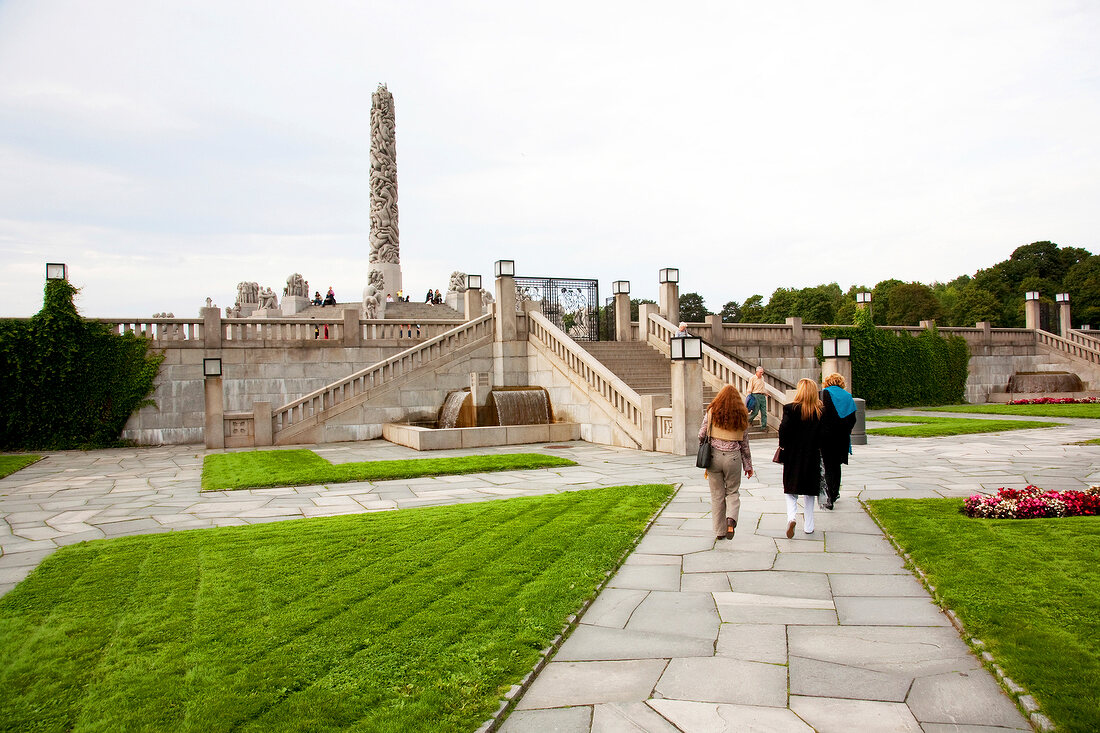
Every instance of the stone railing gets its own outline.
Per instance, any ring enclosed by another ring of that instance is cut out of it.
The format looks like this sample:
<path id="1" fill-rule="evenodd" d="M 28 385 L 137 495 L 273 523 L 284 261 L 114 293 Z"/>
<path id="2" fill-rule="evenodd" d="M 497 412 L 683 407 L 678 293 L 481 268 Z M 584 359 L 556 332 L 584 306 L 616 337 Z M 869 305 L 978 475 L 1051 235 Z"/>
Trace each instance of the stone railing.
<path id="1" fill-rule="evenodd" d="M 135 319 L 98 318 L 90 320 L 107 325 L 111 332 L 117 334 L 131 333 L 160 342 L 172 342 L 172 345 L 188 345 L 201 346 L 204 341 L 204 323 L 202 319 L 157 318 Z"/>
<path id="2" fill-rule="evenodd" d="M 628 385 L 583 349 L 571 338 L 538 311 L 527 312 L 528 324 L 528 341 L 553 356 L 562 372 L 576 378 L 591 397 L 598 399 L 609 413 L 615 417 L 616 424 L 639 445 L 647 449 L 652 449 L 643 433 L 645 424 L 653 421 L 653 416 L 643 414 L 641 397 Z"/>
<path id="3" fill-rule="evenodd" d="M 1093 365 L 1100 366 L 1100 350 L 1086 345 L 1065 339 L 1057 335 L 1041 330 L 1034 331 L 1036 343 L 1074 358 L 1086 361 Z"/>
<path id="4" fill-rule="evenodd" d="M 712 388 L 716 390 L 727 384 L 734 386 L 741 393 L 746 396 L 749 380 L 754 376 L 754 372 L 748 370 L 705 342 L 702 346 L 702 364 L 704 381 Z M 677 329 L 673 324 L 659 315 L 651 313 L 647 326 L 648 343 L 667 355 L 670 354 L 670 340 Z M 774 420 L 777 427 L 782 417 L 782 407 L 789 401 L 784 391 L 777 389 L 765 380 L 766 394 L 770 397 L 768 415 Z"/>
<path id="5" fill-rule="evenodd" d="M 441 357 L 449 356 L 459 349 L 483 341 L 490 342 L 494 333 L 494 316 L 490 313 L 451 329 L 435 337 L 407 349 L 347 377 L 273 410 L 273 434 L 277 436 L 281 432 L 310 420 L 319 419 L 323 412 L 355 397 L 404 377 Z"/>
<path id="6" fill-rule="evenodd" d="M 1100 336 L 1096 335 L 1097 332 L 1090 330 L 1069 330 L 1065 339 L 1070 342 L 1096 350 L 1100 350 Z"/>

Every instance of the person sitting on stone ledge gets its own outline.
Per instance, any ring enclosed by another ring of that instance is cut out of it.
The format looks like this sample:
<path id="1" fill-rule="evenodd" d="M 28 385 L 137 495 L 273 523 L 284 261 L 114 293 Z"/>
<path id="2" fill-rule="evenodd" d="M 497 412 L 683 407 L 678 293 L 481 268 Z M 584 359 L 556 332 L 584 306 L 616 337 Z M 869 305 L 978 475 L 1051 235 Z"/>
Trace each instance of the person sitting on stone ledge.
<path id="1" fill-rule="evenodd" d="M 330 305 L 335 306 L 337 305 L 335 297 L 333 288 L 330 286 L 323 302 L 322 306 L 326 306 Z"/>
<path id="2" fill-rule="evenodd" d="M 433 290 L 430 287 L 427 291 L 425 301 L 423 301 L 427 304 L 433 304 L 434 298 Z"/>
<path id="3" fill-rule="evenodd" d="M 317 306 L 323 306 L 323 301 L 319 291 L 315 291 L 315 295 L 312 301 L 312 305 Z"/>
<path id="4" fill-rule="evenodd" d="M 443 297 L 439 290 L 440 289 L 435 289 L 434 294 L 434 304 L 439 305 L 443 304 Z"/>

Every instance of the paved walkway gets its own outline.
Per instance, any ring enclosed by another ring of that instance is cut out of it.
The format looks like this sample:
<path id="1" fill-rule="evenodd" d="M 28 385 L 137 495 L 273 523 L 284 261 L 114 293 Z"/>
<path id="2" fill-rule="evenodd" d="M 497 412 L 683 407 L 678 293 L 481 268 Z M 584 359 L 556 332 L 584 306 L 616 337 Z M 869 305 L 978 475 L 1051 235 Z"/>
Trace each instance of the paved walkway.
<path id="1" fill-rule="evenodd" d="M 469 451 L 465 453 L 548 451 L 577 460 L 579 467 L 382 482 L 199 494 L 203 449 L 184 447 L 58 453 L 0 482 L 0 593 L 8 591 L 56 547 L 87 539 L 500 498 L 635 483 L 683 483 L 682 488 L 549 664 L 542 670 L 505 723 L 504 731 L 888 730 L 937 732 L 1030 729 L 1026 721 L 972 654 L 853 498 L 961 496 L 1031 483 L 1050 489 L 1083 488 L 1100 482 L 1100 448 L 1066 445 L 1100 434 L 1095 420 L 1065 420 L 1064 428 L 938 439 L 871 438 L 845 470 L 842 497 L 834 512 L 819 511 L 816 534 L 787 540 L 778 466 L 770 463 L 775 439 L 752 443 L 759 475 L 743 483 L 741 517 L 735 540 L 716 543 L 711 535 L 706 485 L 692 459 L 577 443 Z M 333 462 L 415 457 L 416 452 L 380 441 L 314 447 Z"/>

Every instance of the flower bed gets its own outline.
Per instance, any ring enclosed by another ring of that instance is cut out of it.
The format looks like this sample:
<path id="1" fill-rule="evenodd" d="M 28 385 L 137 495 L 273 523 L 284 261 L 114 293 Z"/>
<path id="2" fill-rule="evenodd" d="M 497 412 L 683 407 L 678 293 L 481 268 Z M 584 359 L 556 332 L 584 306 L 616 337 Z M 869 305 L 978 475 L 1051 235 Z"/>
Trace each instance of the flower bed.
<path id="1" fill-rule="evenodd" d="M 1083 491 L 1045 491 L 1035 486 L 1030 485 L 1023 489 L 1000 488 L 994 496 L 974 495 L 966 499 L 961 511 L 968 516 L 978 518 L 1005 519 L 1018 519 L 1100 515 L 1100 486 L 1093 486 Z"/>
<path id="2" fill-rule="evenodd" d="M 1046 404 L 1095 404 L 1100 403 L 1100 398 L 1093 398 L 1091 397 L 1079 399 L 1073 398 L 1057 398 L 1043 397 L 1045 398 L 1025 399 L 1014 400 L 1007 403 L 1013 405 Z"/>

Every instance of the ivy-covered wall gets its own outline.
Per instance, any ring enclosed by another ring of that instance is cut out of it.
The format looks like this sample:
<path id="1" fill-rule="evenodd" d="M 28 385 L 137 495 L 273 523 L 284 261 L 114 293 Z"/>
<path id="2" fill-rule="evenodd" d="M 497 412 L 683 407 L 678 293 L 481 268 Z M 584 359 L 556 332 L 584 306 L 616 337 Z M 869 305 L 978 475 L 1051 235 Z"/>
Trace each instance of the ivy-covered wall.
<path id="1" fill-rule="evenodd" d="M 869 408 L 901 407 L 923 405 L 957 404 L 964 402 L 970 355 L 966 340 L 958 336 L 943 337 L 933 328 L 915 337 L 907 333 L 896 333 L 875 328 L 864 311 L 859 311 L 856 327 L 828 327 L 821 330 L 822 338 L 847 338 L 851 340 L 852 381 L 851 389 L 854 395 L 865 400 Z M 822 358 L 819 345 L 817 355 Z"/>
<path id="2" fill-rule="evenodd" d="M 118 444 L 121 431 L 132 412 L 147 404 L 163 356 L 149 353 L 147 341 L 132 334 L 116 335 L 104 325 L 81 318 L 72 300 L 77 290 L 65 280 L 50 280 L 46 283 L 43 309 L 29 320 L 0 321 L 0 448 L 37 450 L 105 447 Z"/>

